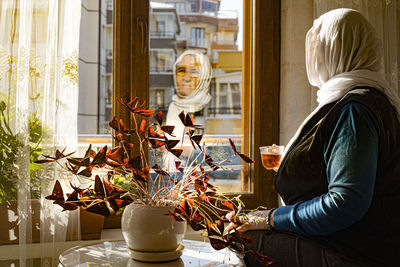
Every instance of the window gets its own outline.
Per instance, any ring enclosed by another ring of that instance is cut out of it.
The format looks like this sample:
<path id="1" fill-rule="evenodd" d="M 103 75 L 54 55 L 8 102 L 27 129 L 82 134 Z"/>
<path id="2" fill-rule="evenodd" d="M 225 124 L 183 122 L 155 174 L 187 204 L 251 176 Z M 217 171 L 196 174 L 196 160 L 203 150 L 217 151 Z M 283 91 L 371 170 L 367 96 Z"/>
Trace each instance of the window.
<path id="1" fill-rule="evenodd" d="M 248 209 L 259 205 L 275 206 L 277 202 L 276 194 L 273 188 L 273 174 L 265 171 L 259 161 L 258 147 L 265 144 L 279 143 L 279 68 L 279 50 L 280 1 L 243 0 L 243 48 L 242 61 L 243 77 L 238 86 L 242 91 L 242 109 L 241 116 L 246 119 L 241 121 L 242 138 L 241 151 L 251 155 L 257 162 L 238 171 L 242 173 L 240 182 L 242 197 Z M 114 77 L 115 99 L 120 98 L 128 100 L 134 96 L 146 99 L 150 98 L 151 87 L 156 81 L 151 78 L 149 52 L 146 43 L 150 41 L 146 32 L 146 23 L 149 19 L 149 0 L 139 0 L 137 1 L 116 1 L 115 18 Z M 128 113 L 122 108 L 115 105 L 114 112 L 129 122 Z M 186 0 L 193 12 L 200 12 L 200 1 Z M 231 92 L 231 101 L 235 102 L 238 97 L 236 85 L 227 87 Z M 193 28 L 202 28 L 194 25 L 190 30 L 191 35 L 189 41 L 196 36 L 206 38 L 206 32 L 192 35 Z M 212 51 L 204 45 L 203 50 L 207 55 L 211 55 Z M 167 92 L 173 88 L 166 88 L 164 101 L 170 101 Z M 176 46 L 178 56 L 183 44 L 178 42 Z M 131 91 L 122 89 L 131 87 Z M 186 20 L 186 27 L 190 27 Z M 137 38 L 128 38 L 133 35 Z M 231 85 L 237 82 L 230 81 Z M 216 88 L 210 91 L 217 92 Z M 254 25 L 250 25 L 253 20 Z"/>
<path id="2" fill-rule="evenodd" d="M 155 97 L 156 101 L 155 106 L 160 107 L 160 109 L 164 109 L 165 103 L 165 99 L 164 101 L 165 95 L 165 91 L 163 90 L 156 90 L 155 93 Z"/>
<path id="3" fill-rule="evenodd" d="M 158 21 L 157 24 L 157 31 L 161 34 L 165 33 L 165 22 L 163 21 Z"/>
<path id="4" fill-rule="evenodd" d="M 228 112 L 228 84 L 224 83 L 221 83 L 219 86 L 219 94 L 217 95 L 218 103 L 218 109 L 217 113 L 222 114 L 227 114 Z"/>
<path id="5" fill-rule="evenodd" d="M 162 49 L 164 50 L 151 50 L 150 53 L 150 71 L 153 72 L 172 72 L 172 67 L 175 56 L 174 57 L 174 52 L 170 50 L 166 50 Z"/>
<path id="6" fill-rule="evenodd" d="M 202 0 L 202 10 L 208 13 L 215 14 L 218 10 L 218 3 L 212 1 Z"/>
<path id="7" fill-rule="evenodd" d="M 239 114 L 241 110 L 241 93 L 239 88 L 240 84 L 238 83 L 234 83 L 230 84 L 230 93 L 232 106 L 231 107 L 231 114 Z"/>
<path id="8" fill-rule="evenodd" d="M 198 47 L 204 47 L 205 45 L 205 41 L 204 28 L 191 27 L 191 46 Z"/>
<path id="9" fill-rule="evenodd" d="M 150 23 L 151 27 L 150 28 L 150 35 L 151 39 L 158 38 L 174 39 L 179 32 L 179 23 L 177 20 L 177 16 L 176 9 L 169 5 L 164 8 L 162 6 L 155 8 L 151 9 Z"/>
<path id="10" fill-rule="evenodd" d="M 194 12 L 199 12 L 200 10 L 200 0 L 190 0 L 190 6 L 191 10 L 189 11 Z"/>
<path id="11" fill-rule="evenodd" d="M 174 3 L 170 3 L 173 4 L 175 7 L 177 12 L 180 13 L 185 13 L 185 3 L 183 2 L 172 2 Z"/>
<path id="12" fill-rule="evenodd" d="M 105 0 L 91 4 L 82 3 L 81 12 L 79 62 L 79 89 L 78 128 L 79 142 L 80 148 L 84 149 L 87 144 L 85 140 L 109 133 L 108 124 L 112 117 L 112 108 L 113 82 L 112 78 L 113 68 L 113 0 Z M 111 137 L 107 136 L 109 142 L 111 143 Z"/>

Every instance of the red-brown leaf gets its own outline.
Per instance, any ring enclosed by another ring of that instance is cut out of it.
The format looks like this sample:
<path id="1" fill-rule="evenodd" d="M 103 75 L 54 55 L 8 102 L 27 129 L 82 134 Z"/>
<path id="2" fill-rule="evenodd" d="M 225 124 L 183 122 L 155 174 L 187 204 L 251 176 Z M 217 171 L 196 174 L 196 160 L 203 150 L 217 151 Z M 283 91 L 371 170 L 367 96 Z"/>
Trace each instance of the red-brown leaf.
<path id="1" fill-rule="evenodd" d="M 96 194 L 99 195 L 104 198 L 105 196 L 105 192 L 104 187 L 101 181 L 99 176 L 97 175 L 96 174 L 95 181 L 95 185 L 94 189 Z"/>
<path id="2" fill-rule="evenodd" d="M 219 250 L 223 249 L 229 246 L 229 244 L 228 243 L 224 241 L 219 239 L 213 238 L 210 237 L 209 240 L 211 245 L 214 249 Z"/>
<path id="3" fill-rule="evenodd" d="M 105 145 L 95 156 L 92 161 L 91 165 L 95 165 L 104 164 L 106 161 L 106 155 L 107 149 L 107 145 Z"/>
<path id="4" fill-rule="evenodd" d="M 195 150 L 196 148 L 195 146 L 194 143 L 197 144 L 197 145 L 201 151 L 200 141 L 201 142 L 203 135 L 194 135 L 190 137 L 190 140 L 192 145 Z"/>
<path id="5" fill-rule="evenodd" d="M 60 183 L 57 179 L 51 195 L 49 196 L 44 197 L 49 200 L 60 200 L 64 201 L 64 196 L 62 188 Z"/>
<path id="6" fill-rule="evenodd" d="M 111 149 L 108 153 L 107 151 L 107 156 L 108 158 L 113 160 L 121 164 L 123 163 L 124 155 L 124 148 L 122 146 L 118 146 L 118 147 Z"/>
<path id="7" fill-rule="evenodd" d="M 235 153 L 236 155 L 237 152 L 236 147 L 233 141 L 229 138 L 230 145 L 232 149 Z"/>
<path id="8" fill-rule="evenodd" d="M 159 148 L 165 145 L 166 144 L 164 140 L 162 139 L 157 138 L 153 138 L 149 137 L 149 139 L 148 139 L 150 143 L 152 148 L 154 149 Z"/>
<path id="9" fill-rule="evenodd" d="M 109 200 L 110 205 L 114 211 L 118 211 L 119 209 L 124 207 L 128 205 L 133 202 L 133 200 L 129 198 L 113 198 Z"/>
<path id="10" fill-rule="evenodd" d="M 157 173 L 161 175 L 167 176 L 170 177 L 169 173 L 164 170 L 160 168 L 158 164 L 154 164 L 156 165 L 152 166 L 152 169 Z"/>
<path id="11" fill-rule="evenodd" d="M 224 233 L 224 224 L 222 220 L 219 220 L 215 221 L 216 226 L 218 229 L 221 235 Z"/>
<path id="12" fill-rule="evenodd" d="M 166 146 L 167 150 L 170 150 L 174 148 L 179 142 L 179 140 L 169 139 L 171 140 L 167 140 L 166 142 Z"/>
<path id="13" fill-rule="evenodd" d="M 140 127 L 139 131 L 142 136 L 146 138 L 147 137 L 146 134 L 146 121 L 147 120 L 143 119 L 140 125 Z"/>
<path id="14" fill-rule="evenodd" d="M 200 193 L 201 192 L 205 192 L 206 190 L 206 188 L 203 182 L 200 178 L 196 178 L 194 181 L 194 186 L 196 191 Z"/>
<path id="15" fill-rule="evenodd" d="M 105 216 L 109 216 L 110 215 L 110 211 L 105 203 L 106 202 L 98 202 L 98 203 L 91 205 L 87 208 L 85 209 L 89 212 L 95 213 L 98 214 Z"/>
<path id="16" fill-rule="evenodd" d="M 86 168 L 79 172 L 78 171 L 78 175 L 89 177 L 91 177 L 92 173 L 91 170 L 92 172 L 92 168 L 90 167 L 86 167 Z"/>
<path id="17" fill-rule="evenodd" d="M 158 113 L 154 115 L 154 117 L 157 121 L 159 124 L 160 125 L 162 125 L 163 121 L 163 113 L 164 112 L 160 111 Z"/>
<path id="18" fill-rule="evenodd" d="M 253 160 L 247 156 L 239 152 L 237 153 L 239 157 L 245 161 L 247 163 L 254 163 L 254 160 Z"/>
<path id="19" fill-rule="evenodd" d="M 168 134 L 172 136 L 174 136 L 173 133 L 173 129 L 174 131 L 175 126 L 162 126 L 161 129 L 162 130 Z"/>
<path id="20" fill-rule="evenodd" d="M 230 201 L 226 201 L 222 204 L 232 210 L 234 210 L 234 206 Z"/>
<path id="21" fill-rule="evenodd" d="M 96 153 L 94 153 L 96 152 L 92 150 L 92 144 L 90 144 L 86 152 L 85 153 L 84 159 L 85 158 L 89 158 L 87 157 L 91 158 L 89 157 L 94 157 Z"/>
<path id="22" fill-rule="evenodd" d="M 173 149 L 169 150 L 169 152 L 176 156 L 178 158 L 180 157 L 183 151 L 182 149 Z M 179 167 L 178 169 L 180 169 Z"/>
<path id="23" fill-rule="evenodd" d="M 157 109 L 142 109 L 135 112 L 135 113 L 140 115 L 148 117 L 154 114 L 156 110 Z"/>
<path id="24" fill-rule="evenodd" d="M 173 220 L 176 221 L 184 221 L 180 216 L 179 214 L 172 211 L 168 211 L 168 215 L 172 216 Z"/>

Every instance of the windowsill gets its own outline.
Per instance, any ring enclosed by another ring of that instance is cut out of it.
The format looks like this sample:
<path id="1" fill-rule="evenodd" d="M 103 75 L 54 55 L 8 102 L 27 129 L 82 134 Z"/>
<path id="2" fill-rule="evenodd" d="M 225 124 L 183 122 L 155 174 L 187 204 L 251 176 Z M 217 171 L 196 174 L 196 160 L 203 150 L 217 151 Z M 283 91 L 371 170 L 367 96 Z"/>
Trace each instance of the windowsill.
<path id="1" fill-rule="evenodd" d="M 53 255 L 60 254 L 64 251 L 72 247 L 89 245 L 101 242 L 108 241 L 123 240 L 121 229 L 103 229 L 100 240 L 90 240 L 70 241 L 50 243 L 35 243 L 26 245 L 26 250 L 22 250 L 26 253 L 26 257 L 29 258 L 52 257 Z M 20 251 L 19 244 L 13 244 L 9 245 L 0 245 L 0 262 L 8 260 L 15 260 L 19 259 Z M 202 236 L 200 231 L 196 232 L 189 228 L 188 227 L 184 238 L 189 240 L 206 241 L 205 237 Z"/>

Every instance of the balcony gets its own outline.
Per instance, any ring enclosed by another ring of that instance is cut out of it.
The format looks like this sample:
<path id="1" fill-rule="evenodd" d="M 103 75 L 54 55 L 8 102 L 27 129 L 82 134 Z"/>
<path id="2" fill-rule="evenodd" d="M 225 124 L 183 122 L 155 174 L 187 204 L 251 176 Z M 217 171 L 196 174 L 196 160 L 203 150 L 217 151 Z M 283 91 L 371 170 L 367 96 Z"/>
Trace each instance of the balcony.
<path id="1" fill-rule="evenodd" d="M 172 31 L 151 31 L 150 34 L 150 38 L 155 39 L 155 38 L 164 39 L 176 39 L 176 33 Z"/>
<path id="2" fill-rule="evenodd" d="M 171 75 L 173 71 L 172 66 L 168 66 L 158 65 L 159 66 L 155 65 L 157 66 L 150 66 L 150 72 L 165 73 L 171 73 Z"/>
<path id="3" fill-rule="evenodd" d="M 208 40 L 204 39 L 191 39 L 193 40 L 188 40 L 187 43 L 188 47 L 193 48 L 200 48 L 207 49 L 208 47 Z"/>
<path id="4" fill-rule="evenodd" d="M 242 109 L 240 106 L 236 106 L 234 107 L 210 107 L 208 108 L 208 112 L 209 116 L 222 115 L 241 115 Z"/>

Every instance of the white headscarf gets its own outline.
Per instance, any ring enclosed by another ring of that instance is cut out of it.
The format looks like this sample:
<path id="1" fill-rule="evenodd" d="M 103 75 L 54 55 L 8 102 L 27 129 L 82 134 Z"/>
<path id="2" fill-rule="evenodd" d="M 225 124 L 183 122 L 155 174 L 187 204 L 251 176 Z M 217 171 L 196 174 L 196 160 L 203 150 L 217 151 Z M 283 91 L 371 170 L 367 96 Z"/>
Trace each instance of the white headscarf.
<path id="1" fill-rule="evenodd" d="M 320 88 L 317 93 L 319 106 L 305 119 L 293 138 L 289 142 L 286 149 L 296 140 L 305 124 L 317 113 L 322 106 L 340 99 L 351 89 L 358 86 L 368 86 L 373 87 L 383 92 L 397 111 L 397 116 L 400 120 L 400 99 L 383 77 L 383 53 L 382 42 L 378 37 L 373 27 L 358 11 L 346 8 L 333 10 L 324 14 L 314 21 L 312 28 L 308 32 L 306 38 L 306 66 L 309 83 Z"/>
<path id="2" fill-rule="evenodd" d="M 167 117 L 167 123 L 172 121 L 173 122 L 178 119 L 178 114 L 183 110 L 191 113 L 199 111 L 203 109 L 205 105 L 209 103 L 211 99 L 209 92 L 209 87 L 212 75 L 212 71 L 208 57 L 201 52 L 197 50 L 187 50 L 179 56 L 174 65 L 173 71 L 174 73 L 174 83 L 176 88 L 176 66 L 185 56 L 189 55 L 193 56 L 200 67 L 200 75 L 199 80 L 194 91 L 190 95 L 184 96 L 180 94 L 178 90 L 176 90 L 176 93 L 173 97 L 172 102 L 169 107 Z"/>

